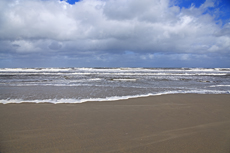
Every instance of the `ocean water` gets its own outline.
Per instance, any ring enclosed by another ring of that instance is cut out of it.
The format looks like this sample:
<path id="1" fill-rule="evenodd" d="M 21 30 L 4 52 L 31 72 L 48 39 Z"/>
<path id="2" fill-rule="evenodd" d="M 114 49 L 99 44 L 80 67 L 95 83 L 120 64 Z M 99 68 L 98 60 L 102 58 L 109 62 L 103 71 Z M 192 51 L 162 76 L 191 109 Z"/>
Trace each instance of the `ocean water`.
<path id="1" fill-rule="evenodd" d="M 230 68 L 212 68 L 208 69 L 202 68 L 2 68 L 0 71 L 0 103 L 10 103 L 33 102 L 38 103 L 42 102 L 59 103 L 79 103 L 89 101 L 105 101 L 125 99 L 137 97 L 141 97 L 166 94 L 183 93 L 214 94 L 230 94 Z"/>

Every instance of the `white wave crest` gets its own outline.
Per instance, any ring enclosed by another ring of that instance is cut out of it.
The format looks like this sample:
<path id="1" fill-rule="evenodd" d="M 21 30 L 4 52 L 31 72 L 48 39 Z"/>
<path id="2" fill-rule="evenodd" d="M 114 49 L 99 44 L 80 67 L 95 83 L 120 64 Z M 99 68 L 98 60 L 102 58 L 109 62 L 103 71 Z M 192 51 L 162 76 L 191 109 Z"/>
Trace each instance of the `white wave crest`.
<path id="1" fill-rule="evenodd" d="M 230 85 L 210 85 L 212 86 L 208 86 L 211 87 L 230 87 Z"/>

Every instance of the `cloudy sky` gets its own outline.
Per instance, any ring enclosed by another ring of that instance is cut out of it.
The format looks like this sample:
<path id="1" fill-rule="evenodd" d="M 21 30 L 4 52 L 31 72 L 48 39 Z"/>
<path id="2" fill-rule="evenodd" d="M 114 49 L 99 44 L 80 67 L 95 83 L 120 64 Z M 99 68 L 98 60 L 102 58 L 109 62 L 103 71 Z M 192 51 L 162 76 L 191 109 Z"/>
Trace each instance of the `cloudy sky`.
<path id="1" fill-rule="evenodd" d="M 69 0 L 0 0 L 0 67 L 230 67 L 230 4 L 229 0 L 83 0 L 79 1 Z"/>

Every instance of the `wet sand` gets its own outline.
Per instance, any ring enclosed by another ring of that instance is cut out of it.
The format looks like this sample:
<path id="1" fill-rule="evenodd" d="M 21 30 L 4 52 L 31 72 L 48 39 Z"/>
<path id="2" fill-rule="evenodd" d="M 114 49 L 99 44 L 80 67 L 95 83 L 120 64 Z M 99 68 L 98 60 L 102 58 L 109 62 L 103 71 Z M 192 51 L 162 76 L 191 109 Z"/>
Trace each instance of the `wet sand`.
<path id="1" fill-rule="evenodd" d="M 150 153 L 154 152 L 161 153 L 218 153 L 230 153 L 230 95 L 209 95 L 187 94 L 178 94 L 176 95 L 167 95 L 133 99 L 110 102 L 90 102 L 79 104 L 33 104 L 29 103 L 15 104 L 0 104 L 0 153 L 82 153 Z"/>

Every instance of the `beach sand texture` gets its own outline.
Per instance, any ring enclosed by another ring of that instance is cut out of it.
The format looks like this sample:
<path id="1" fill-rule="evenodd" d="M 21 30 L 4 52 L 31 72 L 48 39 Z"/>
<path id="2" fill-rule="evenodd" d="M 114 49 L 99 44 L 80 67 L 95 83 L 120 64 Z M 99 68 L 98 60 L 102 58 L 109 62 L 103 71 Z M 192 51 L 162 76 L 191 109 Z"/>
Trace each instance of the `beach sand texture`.
<path id="1" fill-rule="evenodd" d="M 152 152 L 162 153 L 230 153 L 230 95 L 209 95 L 187 94 L 176 94 L 174 95 L 167 95 L 108 102 L 88 102 L 80 104 L 51 104 L 47 103 L 41 104 L 24 103 L 20 104 L 0 104 L 0 153 L 154 153 Z"/>

